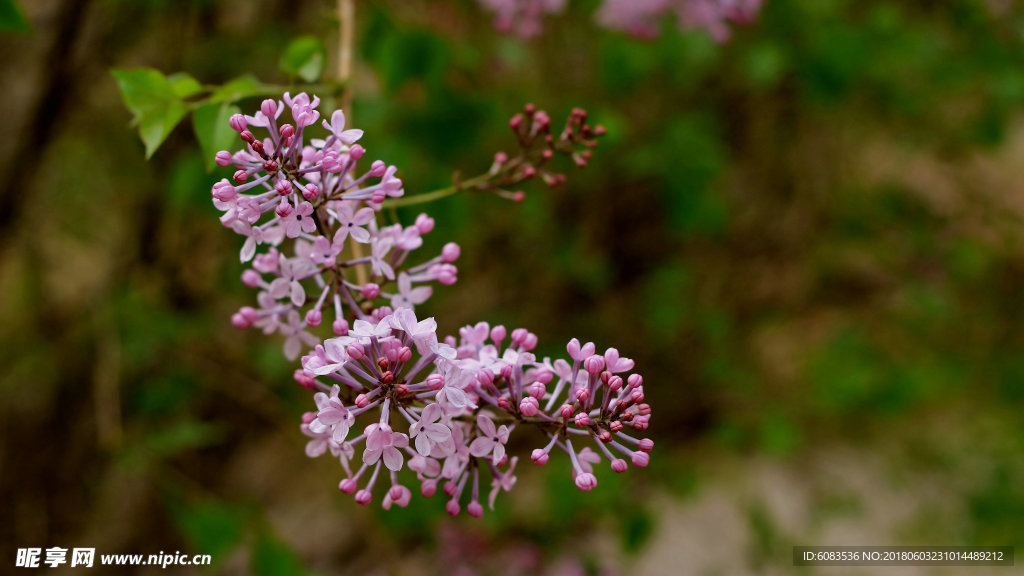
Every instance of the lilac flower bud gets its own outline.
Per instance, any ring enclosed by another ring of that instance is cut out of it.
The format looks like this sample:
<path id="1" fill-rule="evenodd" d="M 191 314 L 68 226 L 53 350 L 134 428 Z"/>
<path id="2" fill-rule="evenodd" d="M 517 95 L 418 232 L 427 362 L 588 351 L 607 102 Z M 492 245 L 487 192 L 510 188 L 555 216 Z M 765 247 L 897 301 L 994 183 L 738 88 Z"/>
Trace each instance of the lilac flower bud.
<path id="1" fill-rule="evenodd" d="M 523 416 L 531 417 L 536 415 L 539 411 L 539 403 L 535 397 L 527 397 L 520 401 L 520 411 Z"/>
<path id="2" fill-rule="evenodd" d="M 454 481 L 448 480 L 443 486 L 443 490 L 446 495 L 450 497 L 454 495 L 457 489 L 457 486 Z"/>
<path id="3" fill-rule="evenodd" d="M 507 365 L 502 366 L 500 372 L 501 376 L 507 381 L 511 380 L 513 376 L 513 366 L 505 364 Z"/>
<path id="4" fill-rule="evenodd" d="M 355 497 L 355 501 L 359 504 L 365 506 L 371 502 L 372 498 L 372 494 L 369 490 L 363 489 L 357 492 Z"/>
<path id="5" fill-rule="evenodd" d="M 576 415 L 574 420 L 577 427 L 586 427 L 591 425 L 591 421 L 588 415 L 584 412 L 581 412 Z"/>
<path id="6" fill-rule="evenodd" d="M 460 505 L 456 500 L 452 499 L 447 502 L 445 506 L 446 511 L 450 516 L 454 517 L 458 515 L 460 511 Z"/>
<path id="7" fill-rule="evenodd" d="M 308 424 L 314 420 L 318 415 L 314 412 L 305 412 L 302 416 L 302 420 L 304 424 Z"/>
<path id="8" fill-rule="evenodd" d="M 369 404 L 369 400 L 365 394 L 359 394 L 355 399 L 354 404 L 359 408 L 365 408 Z"/>
<path id="9" fill-rule="evenodd" d="M 628 377 L 627 381 L 629 388 L 633 389 L 643 385 L 643 377 L 639 374 L 633 374 Z"/>
<path id="10" fill-rule="evenodd" d="M 541 384 L 545 385 L 551 382 L 554 376 L 553 372 L 546 369 L 542 369 L 537 372 L 535 376 L 536 381 Z"/>
<path id="11" fill-rule="evenodd" d="M 621 421 L 616 420 L 609 423 L 609 428 L 611 432 L 616 433 L 621 432 L 623 426 Z"/>
<path id="12" fill-rule="evenodd" d="M 612 441 L 612 437 L 611 433 L 607 430 L 602 430 L 596 435 L 599 441 L 606 444 Z"/>
<path id="13" fill-rule="evenodd" d="M 216 152 L 215 159 L 218 166 L 225 167 L 231 165 L 233 160 L 231 153 L 225 150 Z"/>
<path id="14" fill-rule="evenodd" d="M 599 355 L 593 355 L 584 360 L 583 365 L 584 369 L 590 374 L 595 376 L 603 370 L 605 366 L 605 362 L 603 357 Z"/>
<path id="15" fill-rule="evenodd" d="M 632 392 L 630 399 L 633 403 L 641 403 L 644 399 L 644 395 L 641 390 L 637 389 Z"/>
<path id="16" fill-rule="evenodd" d="M 650 405 L 645 403 L 637 405 L 637 411 L 639 415 L 644 416 L 648 416 L 651 412 Z"/>
<path id="17" fill-rule="evenodd" d="M 352 478 L 347 478 L 340 481 L 339 486 L 339 490 L 344 493 L 350 495 L 354 493 L 358 487 L 358 483 L 356 479 Z"/>
<path id="18" fill-rule="evenodd" d="M 262 141 L 256 140 L 250 144 L 250 146 L 253 152 L 260 156 L 264 156 L 264 145 Z M 276 163 L 275 166 L 274 171 L 276 171 Z M 265 169 L 267 164 L 264 164 Z"/>
<path id="19" fill-rule="evenodd" d="M 572 417 L 574 410 L 572 404 L 564 404 L 560 407 L 559 412 L 563 418 L 568 418 Z"/>
<path id="20" fill-rule="evenodd" d="M 241 313 L 236 313 L 231 316 L 231 320 L 232 324 L 235 328 L 242 329 L 248 328 L 251 324 Z"/>
<path id="21" fill-rule="evenodd" d="M 277 108 L 277 103 L 272 99 L 264 99 L 261 104 L 261 113 L 268 118 L 272 118 L 276 116 Z"/>
<path id="22" fill-rule="evenodd" d="M 428 234 L 434 229 L 435 221 L 425 213 L 420 213 L 417 217 L 414 225 L 420 234 Z"/>
<path id="23" fill-rule="evenodd" d="M 493 384 L 494 380 L 494 374 L 487 370 L 481 370 L 477 372 L 476 378 L 479 383 L 483 386 L 488 386 Z"/>
<path id="24" fill-rule="evenodd" d="M 623 383 L 622 378 L 616 375 L 614 375 L 608 378 L 607 384 L 611 392 L 616 392 L 622 387 Z"/>
<path id="25" fill-rule="evenodd" d="M 528 351 L 533 350 L 537 345 L 538 341 L 538 337 L 532 333 L 528 333 L 524 339 L 521 345 L 521 349 Z"/>
<path id="26" fill-rule="evenodd" d="M 501 165 L 508 161 L 508 157 L 506 153 L 502 152 L 497 152 L 494 156 L 494 163 Z"/>
<path id="27" fill-rule="evenodd" d="M 506 329 L 503 325 L 498 325 L 491 329 L 490 336 L 491 340 L 496 344 L 500 344 L 506 337 L 507 334 Z"/>
<path id="28" fill-rule="evenodd" d="M 457 282 L 457 268 L 450 264 L 443 264 L 431 268 L 435 271 L 438 282 L 444 285 L 451 285 Z"/>
<path id="29" fill-rule="evenodd" d="M 583 473 L 577 475 L 575 481 L 577 487 L 583 491 L 589 491 L 597 486 L 597 478 L 591 473 Z"/>
<path id="30" fill-rule="evenodd" d="M 219 201 L 223 202 L 227 202 L 238 196 L 235 186 L 230 183 L 227 180 L 223 179 L 213 185 L 212 192 L 212 196 Z"/>
<path id="31" fill-rule="evenodd" d="M 312 327 L 319 326 L 322 321 L 322 312 L 319 310 L 314 308 L 309 310 L 306 314 L 305 319 L 306 324 Z"/>
<path id="32" fill-rule="evenodd" d="M 380 178 L 384 176 L 386 172 L 387 166 L 382 160 L 376 160 L 372 163 L 370 171 L 370 175 L 375 178 Z"/>
<path id="33" fill-rule="evenodd" d="M 470 516 L 474 518 L 480 518 L 483 514 L 483 507 L 479 502 L 474 500 L 467 507 L 467 511 Z"/>
<path id="34" fill-rule="evenodd" d="M 455 262 L 459 257 L 461 252 L 460 247 L 458 244 L 451 242 L 444 245 L 441 254 L 443 262 L 451 263 Z"/>
<path id="35" fill-rule="evenodd" d="M 533 450 L 531 454 L 531 459 L 535 464 L 539 465 L 543 465 L 547 463 L 549 459 L 549 454 L 542 449 L 537 449 Z"/>
<path id="36" fill-rule="evenodd" d="M 396 484 L 389 489 L 388 495 L 394 503 L 403 508 L 407 506 L 411 499 L 411 491 L 405 486 Z"/>
<path id="37" fill-rule="evenodd" d="M 309 201 L 313 201 L 318 197 L 319 193 L 319 188 L 313 183 L 307 183 L 302 189 L 302 194 L 305 199 Z"/>
<path id="38" fill-rule="evenodd" d="M 509 122 L 509 125 L 512 130 L 517 131 L 521 128 L 523 120 L 522 114 L 517 114 L 512 117 Z"/>
<path id="39" fill-rule="evenodd" d="M 246 129 L 247 125 L 244 115 L 239 113 L 232 115 L 229 119 L 229 124 L 232 129 L 240 133 Z"/>
<path id="40" fill-rule="evenodd" d="M 611 464 L 612 470 L 617 473 L 621 473 L 625 472 L 628 468 L 626 461 L 622 459 L 615 459 Z"/>
<path id="41" fill-rule="evenodd" d="M 650 458 L 648 454 L 644 452 L 639 451 L 635 451 L 631 453 L 631 459 L 634 466 L 641 468 L 646 467 L 649 463 Z"/>
<path id="42" fill-rule="evenodd" d="M 422 482 L 421 487 L 421 493 L 423 496 L 428 498 L 433 496 L 437 490 L 437 485 L 436 480 L 431 479 L 427 479 Z"/>
<path id="43" fill-rule="evenodd" d="M 444 386 L 444 377 L 440 374 L 436 373 L 432 373 L 427 377 L 426 382 L 427 386 L 432 390 L 441 390 Z"/>
<path id="44" fill-rule="evenodd" d="M 543 398 L 546 393 L 546 389 L 544 384 L 540 382 L 534 382 L 526 387 L 527 393 L 534 399 L 539 400 Z"/>
<path id="45" fill-rule="evenodd" d="M 636 417 L 633 422 L 633 426 L 634 430 L 641 431 L 646 430 L 649 425 L 647 418 L 643 417 Z"/>
<path id="46" fill-rule="evenodd" d="M 335 335 L 342 336 L 347 334 L 349 329 L 348 322 L 345 320 L 340 318 L 335 320 L 332 324 L 332 329 Z"/>
<path id="47" fill-rule="evenodd" d="M 316 389 L 316 382 L 314 378 L 301 369 L 296 369 L 293 373 L 293 379 L 302 386 L 307 389 L 314 390 Z"/>
<path id="48" fill-rule="evenodd" d="M 646 452 L 652 452 L 654 445 L 654 441 L 648 438 L 644 438 L 639 441 L 638 447 L 641 451 Z"/>
<path id="49" fill-rule="evenodd" d="M 380 293 L 380 287 L 375 283 L 368 283 L 361 288 L 361 293 L 363 297 L 369 300 L 372 300 L 378 297 Z"/>
<path id="50" fill-rule="evenodd" d="M 248 180 L 248 175 L 247 171 L 243 170 L 237 170 L 233 176 L 233 180 L 238 183 L 243 183 Z"/>
<path id="51" fill-rule="evenodd" d="M 360 144 L 356 144 L 351 146 L 349 150 L 349 155 L 352 159 L 357 161 L 361 159 L 365 154 L 365 150 Z"/>
<path id="52" fill-rule="evenodd" d="M 518 328 L 513 330 L 511 336 L 511 344 L 515 347 L 519 347 L 522 343 L 528 334 L 527 330 L 523 328 Z"/>
<path id="53" fill-rule="evenodd" d="M 243 129 L 240 133 L 240 138 L 249 145 L 256 141 L 255 137 L 252 132 Z"/>
<path id="54" fill-rule="evenodd" d="M 576 391 L 575 396 L 576 400 L 581 403 L 585 403 L 589 400 L 590 396 L 589 389 L 585 388 L 581 388 Z"/>
<path id="55" fill-rule="evenodd" d="M 256 270 L 248 269 L 242 273 L 241 278 L 243 284 L 250 288 L 255 288 L 259 286 L 262 280 L 260 274 L 255 271 Z"/>
<path id="56" fill-rule="evenodd" d="M 282 199 L 275 209 L 275 213 L 282 218 L 286 218 L 291 215 L 294 211 L 293 207 L 286 199 Z"/>
<path id="57" fill-rule="evenodd" d="M 243 316 L 248 322 L 255 322 L 259 318 L 259 314 L 254 308 L 246 306 L 247 307 L 243 307 L 239 310 L 239 314 Z"/>
<path id="58" fill-rule="evenodd" d="M 401 362 L 409 362 L 412 357 L 412 352 L 410 348 L 406 346 L 401 348 L 398 352 L 398 360 Z"/>

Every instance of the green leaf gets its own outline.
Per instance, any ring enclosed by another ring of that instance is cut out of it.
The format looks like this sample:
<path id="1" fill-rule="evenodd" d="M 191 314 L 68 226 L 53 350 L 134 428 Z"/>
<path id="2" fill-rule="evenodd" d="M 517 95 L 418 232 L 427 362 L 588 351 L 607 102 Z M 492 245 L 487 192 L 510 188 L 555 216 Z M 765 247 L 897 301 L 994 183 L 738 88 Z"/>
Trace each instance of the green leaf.
<path id="1" fill-rule="evenodd" d="M 117 81 L 125 104 L 135 116 L 137 120 L 147 113 L 172 101 L 178 100 L 173 84 L 164 74 L 157 70 L 148 68 L 140 68 L 131 70 L 112 70 L 112 73 Z"/>
<path id="2" fill-rule="evenodd" d="M 196 79 L 184 72 L 179 72 L 167 77 L 172 84 L 175 95 L 182 99 L 188 98 L 202 91 L 202 85 Z"/>
<path id="3" fill-rule="evenodd" d="M 151 156 L 185 115 L 187 108 L 178 95 L 173 82 L 158 70 L 146 68 L 129 70 L 113 70 L 112 72 L 118 83 L 125 104 L 133 114 L 134 121 L 138 126 L 139 134 L 145 145 L 147 160 Z M 178 81 L 183 82 L 179 76 Z"/>
<path id="4" fill-rule="evenodd" d="M 235 133 L 231 128 L 228 121 L 233 114 L 240 113 L 240 108 L 225 102 L 218 104 L 205 104 L 197 108 L 193 115 L 193 128 L 201 147 L 204 158 L 204 163 L 208 172 L 213 170 L 216 165 L 215 155 L 218 151 L 228 149 L 235 141 Z"/>
<path id="5" fill-rule="evenodd" d="M 323 70 L 325 59 L 325 50 L 321 41 L 314 36 L 303 36 L 292 41 L 284 51 L 279 62 L 279 66 L 282 71 L 292 77 L 297 76 L 308 82 L 314 82 L 319 78 Z"/>
<path id="6" fill-rule="evenodd" d="M 259 90 L 262 85 L 260 81 L 255 77 L 251 75 L 245 75 L 233 79 L 213 91 L 208 101 L 210 103 L 233 102 L 252 95 Z"/>
<path id="7" fill-rule="evenodd" d="M 16 0 L 0 0 L 0 32 L 27 32 L 31 29 L 22 9 Z"/>
<path id="8" fill-rule="evenodd" d="M 139 132 L 146 149 L 146 158 L 148 161 L 173 129 L 182 119 L 185 115 L 187 110 L 184 104 L 179 101 L 172 101 L 163 107 L 157 108 L 146 114 L 139 121 Z"/>

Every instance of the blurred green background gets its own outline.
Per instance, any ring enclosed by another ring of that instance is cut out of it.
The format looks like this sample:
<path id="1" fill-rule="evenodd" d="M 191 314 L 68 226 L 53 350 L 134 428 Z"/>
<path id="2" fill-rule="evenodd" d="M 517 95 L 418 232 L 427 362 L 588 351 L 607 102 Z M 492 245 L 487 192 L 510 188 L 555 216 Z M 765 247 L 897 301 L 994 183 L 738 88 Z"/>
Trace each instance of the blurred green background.
<path id="1" fill-rule="evenodd" d="M 791 566 L 792 545 L 1020 545 L 1024 540 L 1024 257 L 1024 16 L 1013 1 L 767 0 L 759 18 L 721 47 L 699 32 L 681 33 L 668 21 L 660 38 L 644 42 L 598 28 L 591 20 L 597 1 L 575 1 L 531 42 L 493 33 L 489 16 L 470 0 L 358 0 L 353 121 L 371 157 L 397 164 L 409 195 L 447 186 L 456 170 L 467 176 L 487 169 L 493 151 L 512 148 L 506 120 L 529 100 L 560 118 L 579 105 L 610 130 L 589 166 L 556 191 L 531 185 L 521 206 L 490 196 L 456 196 L 426 207 L 438 224 L 424 252 L 453 240 L 463 245 L 459 284 L 438 290 L 425 308 L 448 334 L 480 318 L 537 332 L 543 354 L 559 354 L 571 336 L 618 348 L 644 373 L 656 447 L 650 468 L 615 476 L 603 465 L 595 492 L 578 493 L 559 459 L 543 468 L 520 464 L 519 485 L 480 521 L 447 518 L 440 500 L 416 497 L 408 510 L 363 509 L 335 489 L 343 473 L 333 460 L 306 460 L 298 420 L 313 401 L 293 380 L 277 339 L 232 329 L 228 317 L 255 296 L 239 282 L 238 238 L 220 226 L 208 195 L 213 180 L 186 121 L 147 163 L 109 69 L 148 66 L 217 83 L 250 72 L 271 83 L 291 82 L 277 67 L 282 50 L 298 36 L 313 35 L 328 45 L 327 70 L 335 69 L 338 22 L 333 1 L 42 0 L 23 3 L 26 27 L 6 15 L 0 46 L 5 136 L 0 141 L 0 492 L 4 505 L 0 562 L 13 566 L 16 547 L 95 547 L 99 553 L 210 553 L 213 567 L 171 573 L 251 574 L 665 574 L 818 573 Z"/>

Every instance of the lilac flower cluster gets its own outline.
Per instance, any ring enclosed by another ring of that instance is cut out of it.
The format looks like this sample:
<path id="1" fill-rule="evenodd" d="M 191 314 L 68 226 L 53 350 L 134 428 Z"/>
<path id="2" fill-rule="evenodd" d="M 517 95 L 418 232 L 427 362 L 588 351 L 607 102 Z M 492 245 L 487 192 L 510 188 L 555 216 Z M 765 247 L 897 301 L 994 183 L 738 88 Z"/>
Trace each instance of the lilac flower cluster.
<path id="1" fill-rule="evenodd" d="M 703 29 L 718 43 L 726 42 L 730 37 L 729 23 L 744 24 L 751 22 L 757 15 L 763 0 L 605 0 L 595 16 L 601 26 L 641 37 L 656 37 L 659 32 L 659 20 L 666 15 L 675 15 L 681 29 Z M 494 25 L 497 30 L 527 38 L 539 35 L 543 30 L 542 16 L 563 12 L 568 0 L 479 0 L 483 7 L 495 13 Z"/>
<path id="2" fill-rule="evenodd" d="M 606 458 L 614 472 L 647 465 L 653 442 L 635 435 L 646 430 L 650 416 L 640 374 L 629 374 L 634 364 L 612 347 L 598 355 L 593 344 L 568 343 L 569 360 L 536 359 L 537 336 L 521 328 L 511 332 L 483 323 L 461 329 L 460 338 L 438 339 L 434 318 L 419 321 L 414 308 L 432 296 L 432 283 L 454 284 L 459 245 L 447 243 L 438 255 L 410 265 L 407 258 L 434 227 L 434 220 L 422 213 L 411 226 L 383 223 L 380 209 L 405 194 L 395 168 L 377 160 L 363 173 L 355 168 L 366 152 L 358 143 L 363 131 L 348 128 L 341 110 L 319 123 L 327 135 L 316 139 L 319 98 L 285 93 L 282 101 L 265 100 L 255 116 L 234 115 L 229 122 L 246 146 L 241 152 L 217 152 L 217 164 L 236 168 L 232 179 L 217 182 L 211 191 L 223 225 L 245 237 L 240 260 L 252 263 L 242 276 L 243 284 L 258 290 L 258 307 L 244 307 L 231 318 L 235 325 L 285 335 L 285 356 L 294 359 L 308 349 L 294 378 L 313 391 L 317 411 L 305 414 L 301 429 L 310 439 L 305 450 L 311 458 L 330 452 L 347 472 L 339 487 L 362 504 L 369 503 L 379 482 L 388 484 L 382 506 L 407 505 L 413 493 L 398 476 L 408 468 L 425 497 L 441 488 L 448 498 L 446 511 L 481 516 L 481 476 L 490 478 L 489 503 L 514 485 L 517 457 L 508 455 L 506 447 L 512 431 L 527 424 L 544 436 L 543 446 L 534 450 L 530 460 L 542 466 L 555 448 L 566 452 L 575 486 L 588 491 L 598 485 L 593 466 Z M 556 138 L 546 113 L 529 104 L 509 121 L 520 151 L 515 156 L 497 153 L 489 172 L 443 190 L 402 200 L 425 201 L 464 190 L 492 192 L 517 201 L 524 195 L 508 188 L 537 176 L 553 187 L 567 178 L 549 168 L 555 154 L 567 155 L 581 168 L 588 163 L 604 127 L 587 125 L 585 110 L 574 109 Z M 333 336 L 324 340 L 312 332 L 331 314 Z M 258 128 L 268 134 L 258 139 L 253 130 Z"/>
<path id="3" fill-rule="evenodd" d="M 419 320 L 410 308 L 380 309 L 368 320 L 357 320 L 346 335 L 327 340 L 302 360 L 305 384 L 318 390 L 314 398 L 318 411 L 304 414 L 302 430 L 309 438 L 306 453 L 313 458 L 329 452 L 340 461 L 346 475 L 338 487 L 362 505 L 369 504 L 379 483 L 386 483 L 382 507 L 407 506 L 413 494 L 398 475 L 407 468 L 414 475 L 422 496 L 431 497 L 442 487 L 448 514 L 458 515 L 464 503 L 470 516 L 479 517 L 483 512 L 481 485 L 484 473 L 491 479 L 487 501 L 492 509 L 498 493 L 512 489 L 518 457 L 510 457 L 506 447 L 512 432 L 527 425 L 539 431 L 545 441 L 529 456 L 535 464 L 544 465 L 555 448 L 568 454 L 569 474 L 579 489 L 589 491 L 598 485 L 594 467 L 605 458 L 614 472 L 647 466 L 653 441 L 637 436 L 648 428 L 651 409 L 644 401 L 643 378 L 632 371 L 634 363 L 612 347 L 597 355 L 594 344 L 571 340 L 567 347 L 570 359 L 540 360 L 532 353 L 538 338 L 523 328 L 511 331 L 482 322 L 460 330 L 460 338 L 438 339 L 434 319 Z M 369 423 L 357 429 L 356 418 L 367 414 Z"/>
<path id="4" fill-rule="evenodd" d="M 378 215 L 384 200 L 403 196 L 403 184 L 396 176 L 396 168 L 376 159 L 367 171 L 358 174 L 355 165 L 366 153 L 358 143 L 363 131 L 346 128 L 344 112 L 338 110 L 320 124 L 329 134 L 324 138 L 308 138 L 308 132 L 319 120 L 318 97 L 284 94 L 283 101 L 265 100 L 255 116 L 234 115 L 229 121 L 247 147 L 233 154 L 223 150 L 217 154 L 218 165 L 236 167 L 232 183 L 224 178 L 213 186 L 212 195 L 223 225 L 246 237 L 240 260 L 253 263 L 241 276 L 245 285 L 258 290 L 257 307 L 244 307 L 231 319 L 238 328 L 255 327 L 268 334 L 277 332 L 285 336 L 284 354 L 295 360 L 303 349 L 321 341 L 307 330 L 320 325 L 328 313 L 334 334 L 345 334 L 348 329 L 345 307 L 356 317 L 383 300 L 393 305 L 411 308 L 426 301 L 432 294 L 431 282 L 449 285 L 457 281 L 456 261 L 460 252 L 458 244 L 446 244 L 440 254 L 411 266 L 408 256 L 423 244 L 422 236 L 434 229 L 434 220 L 422 213 L 412 226 L 384 225 Z M 269 134 L 260 140 L 252 131 L 258 127 Z M 293 122 L 284 123 L 281 118 L 287 108 Z M 352 273 L 361 266 L 365 274 Z"/>

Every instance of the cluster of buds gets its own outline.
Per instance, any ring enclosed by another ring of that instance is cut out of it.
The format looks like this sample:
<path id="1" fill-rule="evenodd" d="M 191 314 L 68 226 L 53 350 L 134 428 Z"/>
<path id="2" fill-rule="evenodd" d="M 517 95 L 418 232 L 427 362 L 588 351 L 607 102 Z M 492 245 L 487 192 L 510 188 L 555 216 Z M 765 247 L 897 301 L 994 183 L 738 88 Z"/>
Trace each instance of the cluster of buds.
<path id="1" fill-rule="evenodd" d="M 383 473 L 387 475 L 382 507 L 407 506 L 413 494 L 398 474 L 407 467 L 424 497 L 431 497 L 441 488 L 446 497 L 446 512 L 456 516 L 464 507 L 472 517 L 482 516 L 481 482 L 490 479 L 489 504 L 492 510 L 496 496 L 514 486 L 518 457 L 507 454 L 506 446 L 513 430 L 529 427 L 542 433 L 545 444 L 531 451 L 530 460 L 544 466 L 555 448 L 568 454 L 568 477 L 584 492 L 597 487 L 595 468 L 605 458 L 614 472 L 647 466 L 653 441 L 638 436 L 647 429 L 652 409 L 644 401 L 643 378 L 632 371 L 634 363 L 612 347 L 597 355 L 595 345 L 573 339 L 567 346 L 569 360 L 538 360 L 531 351 L 537 346 L 537 337 L 523 328 L 511 331 L 482 322 L 462 329 L 459 341 L 452 337 L 439 341 L 433 318 L 419 321 L 413 311 L 404 307 L 369 320 L 358 320 L 346 336 L 329 339 L 303 358 L 303 371 L 296 378 L 313 390 L 317 411 L 304 414 L 301 430 L 311 438 L 305 451 L 311 458 L 329 453 L 339 460 L 346 474 L 338 488 L 363 505 L 370 503 Z M 360 429 L 355 423 L 362 415 L 367 421 Z"/>
<path id="2" fill-rule="evenodd" d="M 574 108 L 568 117 L 564 128 L 556 138 L 553 134 L 550 116 L 543 110 L 539 110 L 532 104 L 527 104 L 522 113 L 518 113 L 510 119 L 509 124 L 517 139 L 519 153 L 513 157 L 498 151 L 488 174 L 493 177 L 480 188 L 487 187 L 502 196 L 520 201 L 525 197 L 521 191 L 511 192 L 507 189 L 521 182 L 539 177 L 551 188 L 563 184 L 567 179 L 565 174 L 552 171 L 547 167 L 557 154 L 571 158 L 578 167 L 585 167 L 592 157 L 592 151 L 598 144 L 598 138 L 607 133 L 603 125 L 591 127 L 587 122 L 587 112 L 580 108 Z"/>
<path id="3" fill-rule="evenodd" d="M 705 31 L 717 42 L 722 43 L 728 41 L 731 35 L 728 23 L 743 24 L 751 22 L 757 15 L 763 0 L 604 0 L 596 15 L 597 24 L 610 29 L 623 31 L 633 36 L 649 38 L 659 35 L 661 17 L 675 15 L 681 29 L 700 29 Z M 563 12 L 568 0 L 479 0 L 484 8 L 495 13 L 494 26 L 498 31 L 528 38 L 539 35 L 543 30 L 542 16 Z"/>

